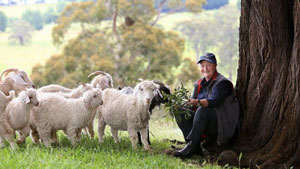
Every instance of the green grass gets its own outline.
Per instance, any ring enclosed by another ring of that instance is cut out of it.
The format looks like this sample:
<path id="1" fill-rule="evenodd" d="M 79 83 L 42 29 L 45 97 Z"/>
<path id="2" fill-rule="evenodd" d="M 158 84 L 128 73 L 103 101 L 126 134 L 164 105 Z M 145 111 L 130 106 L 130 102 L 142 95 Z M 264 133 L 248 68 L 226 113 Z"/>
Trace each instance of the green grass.
<path id="1" fill-rule="evenodd" d="M 47 148 L 40 145 L 34 145 L 28 137 L 26 143 L 20 146 L 17 150 L 13 151 L 8 147 L 4 148 L 0 150 L 0 168 L 62 168 L 66 169 L 71 168 L 173 168 L 198 168 L 203 161 L 200 156 L 195 156 L 193 159 L 185 161 L 165 154 L 165 150 L 170 149 L 170 143 L 163 141 L 164 138 L 183 140 L 181 133 L 177 126 L 174 122 L 162 117 L 161 111 L 155 111 L 154 116 L 150 123 L 151 137 L 152 144 L 150 152 L 144 151 L 141 147 L 133 151 L 127 132 L 119 132 L 120 140 L 120 144 L 115 144 L 109 131 L 110 131 L 108 126 L 105 132 L 104 143 L 100 144 L 98 143 L 97 136 L 93 141 L 84 135 L 80 142 L 73 148 L 65 135 L 59 132 L 59 140 L 60 144 L 51 148 Z M 202 168 L 222 168 L 218 166 L 210 164 L 204 164 Z"/>

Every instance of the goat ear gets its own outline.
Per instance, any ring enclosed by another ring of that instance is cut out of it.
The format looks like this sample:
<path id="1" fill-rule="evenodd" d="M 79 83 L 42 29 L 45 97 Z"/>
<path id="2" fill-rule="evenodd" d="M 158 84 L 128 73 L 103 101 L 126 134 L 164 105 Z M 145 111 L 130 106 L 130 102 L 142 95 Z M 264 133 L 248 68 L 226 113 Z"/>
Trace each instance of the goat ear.
<path id="1" fill-rule="evenodd" d="M 158 89 L 157 88 L 157 92 L 160 97 L 163 98 L 163 96 L 160 90 Z"/>
<path id="2" fill-rule="evenodd" d="M 20 86 L 29 87 L 30 85 L 30 84 L 24 81 L 22 78 L 15 74 L 14 74 L 10 76 L 15 86 L 16 85 Z"/>
<path id="3" fill-rule="evenodd" d="M 110 80 L 106 78 L 106 79 L 103 80 L 103 83 L 106 85 L 104 86 L 110 87 L 111 85 L 110 84 Z"/>
<path id="4" fill-rule="evenodd" d="M 14 98 L 15 96 L 15 91 L 13 90 L 11 91 L 9 91 L 9 97 Z"/>
<path id="5" fill-rule="evenodd" d="M 27 104 L 30 103 L 30 100 L 28 96 L 27 96 L 25 97 L 24 97 L 22 101 Z"/>
<path id="6" fill-rule="evenodd" d="M 98 84 L 97 83 L 96 88 L 101 89 L 102 89 L 100 85 Z"/>

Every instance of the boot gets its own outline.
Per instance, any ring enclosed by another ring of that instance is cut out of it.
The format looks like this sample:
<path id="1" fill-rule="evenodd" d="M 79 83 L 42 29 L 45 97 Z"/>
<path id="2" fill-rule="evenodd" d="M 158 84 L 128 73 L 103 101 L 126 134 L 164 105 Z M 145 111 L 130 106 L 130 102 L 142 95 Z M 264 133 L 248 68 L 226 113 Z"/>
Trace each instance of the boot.
<path id="1" fill-rule="evenodd" d="M 202 150 L 201 147 L 196 145 L 192 144 L 191 140 L 183 149 L 176 151 L 175 150 L 174 156 L 177 157 L 187 158 L 192 156 L 193 155 L 197 155 L 195 154 L 203 156 Z"/>

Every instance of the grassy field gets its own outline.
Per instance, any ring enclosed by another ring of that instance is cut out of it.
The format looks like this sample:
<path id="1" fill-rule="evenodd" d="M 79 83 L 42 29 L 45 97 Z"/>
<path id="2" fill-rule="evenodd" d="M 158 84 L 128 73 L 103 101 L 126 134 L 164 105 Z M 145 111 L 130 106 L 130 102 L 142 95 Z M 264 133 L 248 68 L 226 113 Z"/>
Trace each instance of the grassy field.
<path id="1" fill-rule="evenodd" d="M 169 138 L 183 141 L 182 133 L 174 122 L 167 119 L 157 110 L 150 122 L 151 137 L 152 143 L 152 151 L 146 152 L 141 148 L 137 150 L 132 150 L 127 132 L 120 132 L 121 143 L 118 145 L 114 143 L 108 128 L 106 130 L 105 142 L 99 146 L 97 139 L 92 140 L 85 136 L 76 147 L 72 147 L 66 136 L 60 132 L 59 137 L 60 145 L 52 148 L 47 148 L 32 144 L 30 138 L 27 138 L 27 143 L 15 151 L 11 151 L 9 147 L 0 150 L 0 168 L 196 168 L 201 167 L 209 169 L 212 168 L 222 168 L 218 166 L 206 164 L 201 166 L 203 159 L 197 156 L 187 162 L 164 154 L 165 150 L 170 149 L 171 144 L 162 140 Z M 4 69 L 14 67 L 24 70 L 30 74 L 32 67 L 38 63 L 44 64 L 49 57 L 55 54 L 59 54 L 63 48 L 56 48 L 52 43 L 51 32 L 54 25 L 46 25 L 42 31 L 36 31 L 33 35 L 31 43 L 21 46 L 8 42 L 8 38 L 10 34 L 9 30 L 4 33 L 0 33 L 0 69 L 1 73 Z M 44 5 L 34 5 L 32 6 L 18 6 L 0 7 L 0 11 L 4 11 L 8 17 L 19 17 L 27 8 L 45 10 L 50 6 Z M 166 30 L 172 30 L 176 23 L 184 20 L 192 16 L 192 14 L 181 13 L 164 17 L 160 20 L 158 24 L 163 26 Z M 193 51 L 187 48 L 184 54 L 187 57 L 194 57 Z M 204 12 L 200 15 L 206 15 Z M 98 128 L 95 125 L 95 130 Z"/>
<path id="2" fill-rule="evenodd" d="M 38 63 L 43 64 L 51 55 L 59 53 L 59 49 L 58 49 L 52 45 L 51 32 L 53 25 L 48 25 L 41 31 L 35 31 L 33 35 L 32 34 L 32 39 L 30 43 L 26 44 L 25 46 L 21 46 L 8 41 L 8 38 L 10 34 L 9 32 L 1 33 L 0 31 L 0 68 L 1 72 L 4 69 L 14 67 L 24 70 L 29 73 L 31 72 L 31 68 Z"/>
<path id="3" fill-rule="evenodd" d="M 0 168 L 62 168 L 66 169 L 71 168 L 173 168 L 197 168 L 202 167 L 207 169 L 216 168 L 222 168 L 218 166 L 203 163 L 203 159 L 199 156 L 195 156 L 191 159 L 187 161 L 183 161 L 165 154 L 165 150 L 170 149 L 170 143 L 164 141 L 165 138 L 172 139 L 183 140 L 180 131 L 174 122 L 163 118 L 159 111 L 155 111 L 154 116 L 150 122 L 152 148 L 150 152 L 146 152 L 141 148 L 133 151 L 127 132 L 120 132 L 120 144 L 115 144 L 111 136 L 109 128 L 106 129 L 104 143 L 100 145 L 97 139 L 92 140 L 85 136 L 82 139 L 77 146 L 72 147 L 69 141 L 65 135 L 59 132 L 59 140 L 60 144 L 51 148 L 47 148 L 40 145 L 34 145 L 28 137 L 25 144 L 21 145 L 19 149 L 13 151 L 8 147 L 4 148 L 0 150 Z"/>

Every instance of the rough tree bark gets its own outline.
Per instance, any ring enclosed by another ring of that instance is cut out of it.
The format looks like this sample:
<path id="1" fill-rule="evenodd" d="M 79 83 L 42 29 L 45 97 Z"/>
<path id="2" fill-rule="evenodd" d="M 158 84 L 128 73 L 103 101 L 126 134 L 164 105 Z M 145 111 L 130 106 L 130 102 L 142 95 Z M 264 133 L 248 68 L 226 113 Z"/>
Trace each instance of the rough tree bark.
<path id="1" fill-rule="evenodd" d="M 242 0 L 242 4 L 240 24 L 240 56 L 236 89 L 238 97 L 240 101 L 243 116 L 239 135 L 232 148 L 238 153 L 243 152 L 243 161 L 247 164 L 251 163 L 251 168 L 288 168 L 293 165 L 296 168 L 300 168 L 300 67 L 300 0 Z"/>

